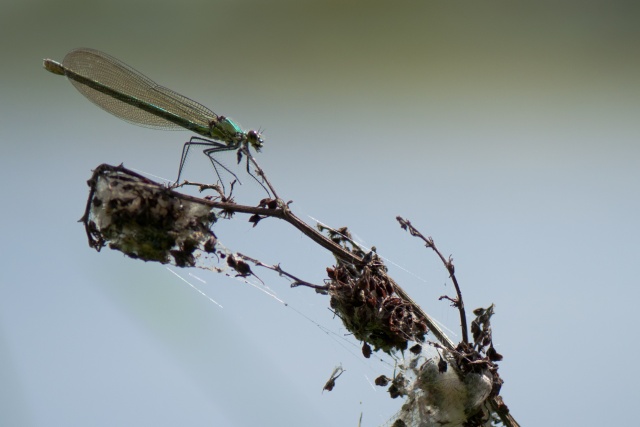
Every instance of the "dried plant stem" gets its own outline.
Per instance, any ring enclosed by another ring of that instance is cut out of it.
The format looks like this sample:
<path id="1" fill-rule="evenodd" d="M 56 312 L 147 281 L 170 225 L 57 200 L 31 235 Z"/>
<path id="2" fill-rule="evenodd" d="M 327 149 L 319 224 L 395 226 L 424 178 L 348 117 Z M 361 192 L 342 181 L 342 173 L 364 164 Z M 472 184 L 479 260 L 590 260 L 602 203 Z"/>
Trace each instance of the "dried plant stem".
<path id="1" fill-rule="evenodd" d="M 448 297 L 441 297 L 441 299 L 445 298 L 451 300 L 458 309 L 460 314 L 463 342 L 468 343 L 468 336 L 466 314 L 459 284 L 455 275 L 455 270 L 451 256 L 447 260 L 441 253 L 436 246 L 432 237 L 425 237 L 408 221 L 399 216 L 395 217 L 403 229 L 407 229 L 411 235 L 419 238 L 425 242 L 425 246 L 432 249 L 439 257 L 447 269 L 456 290 L 457 295 L 457 299 L 453 299 Z M 493 410 L 500 418 L 503 423 L 508 427 L 519 427 L 519 425 L 510 413 L 507 407 L 504 403 L 501 396 L 495 396 L 490 398 L 489 402 Z M 453 349 L 453 346 L 446 348 Z"/>
<path id="2" fill-rule="evenodd" d="M 267 217 L 284 220 L 317 244 L 331 252 L 338 260 L 346 264 L 357 265 L 362 265 L 365 260 L 346 249 L 323 234 L 299 218 L 290 210 L 289 205 L 277 197 L 277 193 L 253 157 L 245 153 L 256 168 L 256 173 L 276 198 L 261 202 L 259 206 L 250 206 L 238 204 L 220 194 L 220 200 L 206 199 L 178 193 L 121 166 L 100 165 L 94 172 L 94 176 L 89 182 L 90 186 L 97 181 L 99 174 L 107 172 L 113 172 L 130 175 L 146 185 L 159 187 L 172 197 L 208 206 L 211 209 L 217 209 L 225 214 L 230 215 L 235 213 L 250 214 L 259 219 L 253 222 L 257 222 Z M 444 333 L 430 316 L 422 310 L 418 304 L 384 271 L 378 271 L 391 285 L 397 295 L 411 305 L 413 310 L 424 322 L 444 348 L 455 351 L 456 346 Z M 468 342 L 466 323 L 466 319 L 459 285 L 455 277 L 452 260 L 444 257 L 435 246 L 431 238 L 425 238 L 408 222 L 398 216 L 398 221 L 413 234 L 424 240 L 426 244 L 436 252 L 449 271 L 458 296 L 454 301 L 457 305 L 460 312 L 464 343 Z M 259 261 L 240 254 L 243 259 L 273 270 L 294 280 L 294 286 L 302 285 L 314 288 L 318 291 L 324 291 L 326 287 L 311 284 L 292 275 L 281 269 L 279 265 L 269 266 Z M 510 427 L 518 427 L 518 423 L 510 415 L 499 395 L 491 399 L 491 405 L 493 409 L 500 417 L 504 424 Z M 87 226 L 89 219 L 91 206 L 89 202 L 82 220 Z M 89 227 L 86 227 L 90 245 L 94 247 Z M 193 183 L 186 183 L 182 185 L 198 185 L 203 189 L 212 187 Z M 95 190 L 93 185 L 89 201 Z"/>
<path id="3" fill-rule="evenodd" d="M 425 246 L 432 249 L 438 256 L 446 267 L 455 288 L 458 297 L 454 299 L 447 297 L 441 297 L 441 299 L 448 299 L 452 302 L 454 306 L 458 308 L 460 318 L 462 334 L 462 339 L 464 343 L 468 343 L 468 333 L 466 315 L 462 294 L 456 277 L 452 258 L 445 259 L 445 258 L 436 246 L 432 237 L 425 237 L 408 221 L 399 216 L 395 217 L 403 229 L 407 229 L 411 235 L 419 238 L 425 242 Z"/>

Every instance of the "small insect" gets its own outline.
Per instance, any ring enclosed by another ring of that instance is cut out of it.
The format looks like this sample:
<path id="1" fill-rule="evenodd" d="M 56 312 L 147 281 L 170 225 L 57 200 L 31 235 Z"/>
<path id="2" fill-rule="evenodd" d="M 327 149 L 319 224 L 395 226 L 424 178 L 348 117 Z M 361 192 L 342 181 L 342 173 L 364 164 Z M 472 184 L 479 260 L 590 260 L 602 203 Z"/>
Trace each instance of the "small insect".
<path id="1" fill-rule="evenodd" d="M 335 386 L 335 382 L 340 375 L 345 371 L 342 367 L 342 365 L 339 365 L 334 368 L 329 380 L 324 384 L 323 390 L 332 391 Z"/>

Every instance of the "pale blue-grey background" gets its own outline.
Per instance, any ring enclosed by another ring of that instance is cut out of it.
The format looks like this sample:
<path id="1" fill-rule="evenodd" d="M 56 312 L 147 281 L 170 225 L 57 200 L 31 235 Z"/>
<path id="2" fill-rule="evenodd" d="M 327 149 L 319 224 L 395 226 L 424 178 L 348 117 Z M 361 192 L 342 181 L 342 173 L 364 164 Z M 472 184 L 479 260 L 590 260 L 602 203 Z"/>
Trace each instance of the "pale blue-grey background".
<path id="1" fill-rule="evenodd" d="M 437 297 L 452 291 L 442 266 L 396 225 L 395 215 L 407 217 L 454 259 L 468 309 L 497 303 L 493 334 L 502 354 L 503 397 L 522 425 L 630 425 L 636 417 L 638 339 L 634 321 L 638 292 L 640 84 L 640 17 L 636 1 L 511 2 L 113 1 L 4 1 L 0 15 L 0 176 L 2 184 L 0 279 L 0 426 L 157 426 L 356 425 L 362 411 L 364 426 L 379 426 L 400 407 L 382 389 L 374 390 L 366 380 L 389 371 L 389 365 L 364 359 L 339 337 L 346 332 L 326 308 L 329 300 L 304 289 L 289 289 L 286 281 L 261 270 L 260 275 L 289 308 L 244 283 L 211 272 L 177 270 L 224 307 L 212 304 L 161 266 L 132 261 L 115 252 L 90 250 L 80 223 L 91 169 L 104 162 L 124 165 L 170 179 L 175 177 L 181 146 L 190 133 L 156 131 L 130 125 L 104 113 L 83 98 L 68 82 L 41 69 L 42 58 L 61 60 L 69 49 L 84 46 L 105 50 L 165 85 L 235 119 L 246 128 L 262 128 L 267 142 L 259 160 L 282 195 L 302 217 L 312 216 L 334 226 L 347 225 L 364 242 L 413 274 L 392 266 L 391 273 L 423 307 L 450 328 L 457 331 L 457 314 Z M 305 279 L 320 283 L 332 258 L 293 229 L 268 220 L 254 230 L 239 216 L 229 228 L 216 230 L 226 246 L 283 266 Z M 332 393 L 319 393 L 337 363 L 348 369 Z M 189 171 L 194 179 L 212 174 L 205 162 L 193 155 Z M 238 194 L 238 201 L 255 204 L 262 195 L 247 183 Z"/>

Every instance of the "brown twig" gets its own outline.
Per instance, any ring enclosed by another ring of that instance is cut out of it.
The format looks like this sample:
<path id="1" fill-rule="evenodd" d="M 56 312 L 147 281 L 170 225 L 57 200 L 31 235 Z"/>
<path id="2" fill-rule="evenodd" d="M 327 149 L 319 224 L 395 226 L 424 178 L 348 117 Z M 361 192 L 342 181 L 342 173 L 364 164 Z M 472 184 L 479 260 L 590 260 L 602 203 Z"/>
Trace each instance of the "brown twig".
<path id="1" fill-rule="evenodd" d="M 468 344 L 468 336 L 465 310 L 461 292 L 458 282 L 455 276 L 455 270 L 451 256 L 447 260 L 437 248 L 432 237 L 425 238 L 416 228 L 411 225 L 410 221 L 404 219 L 399 216 L 396 218 L 403 229 L 407 229 L 411 235 L 419 238 L 425 242 L 425 246 L 434 250 L 441 260 L 449 273 L 457 293 L 457 298 L 455 299 L 445 296 L 439 298 L 451 300 L 453 305 L 458 307 L 460 314 L 463 342 Z M 519 425 L 510 413 L 508 407 L 504 403 L 502 397 L 498 395 L 490 398 L 489 403 L 493 410 L 500 418 L 504 425 L 508 427 L 519 427 Z M 453 350 L 453 346 L 447 346 L 448 350 Z"/>
<path id="2" fill-rule="evenodd" d="M 237 256 L 242 258 L 253 263 L 258 266 L 277 272 L 279 275 L 287 277 L 293 280 L 293 282 L 290 286 L 292 287 L 303 286 L 311 288 L 316 290 L 316 292 L 323 294 L 327 294 L 328 289 L 328 285 L 316 285 L 309 282 L 305 281 L 282 269 L 279 264 L 275 265 L 269 265 L 262 262 L 254 258 L 245 255 L 240 253 L 236 253 Z"/>
<path id="3" fill-rule="evenodd" d="M 458 308 L 461 323 L 462 339 L 464 343 L 468 343 L 468 333 L 466 315 L 462 294 L 455 273 L 455 269 L 453 264 L 453 260 L 451 256 L 447 259 L 441 253 L 436 246 L 432 237 L 425 237 L 414 227 L 412 225 L 409 220 L 406 220 L 399 216 L 396 217 L 402 228 L 409 231 L 410 235 L 417 237 L 424 241 L 427 248 L 431 248 L 438 256 L 446 267 L 455 288 L 457 294 L 457 298 L 451 298 L 447 296 L 444 296 L 439 299 L 449 299 L 454 307 Z"/>

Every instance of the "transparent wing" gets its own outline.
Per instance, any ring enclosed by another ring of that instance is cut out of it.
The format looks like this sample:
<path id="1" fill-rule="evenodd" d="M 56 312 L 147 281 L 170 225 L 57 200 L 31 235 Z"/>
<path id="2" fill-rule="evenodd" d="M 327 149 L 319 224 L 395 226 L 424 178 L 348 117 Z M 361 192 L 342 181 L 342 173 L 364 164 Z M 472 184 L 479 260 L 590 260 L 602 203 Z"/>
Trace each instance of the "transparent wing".
<path id="1" fill-rule="evenodd" d="M 76 74 L 99 83 L 114 90 L 134 98 L 138 101 L 175 115 L 196 126 L 209 129 L 210 120 L 217 119 L 217 115 L 207 108 L 195 101 L 157 84 L 147 77 L 115 58 L 102 52 L 92 49 L 83 48 L 70 51 L 63 60 L 63 66 Z M 178 129 L 191 126 L 180 125 L 162 117 L 101 92 L 87 85 L 70 78 L 73 85 L 86 97 L 94 103 L 108 112 L 122 119 L 132 123 L 148 127 L 164 129 Z"/>

